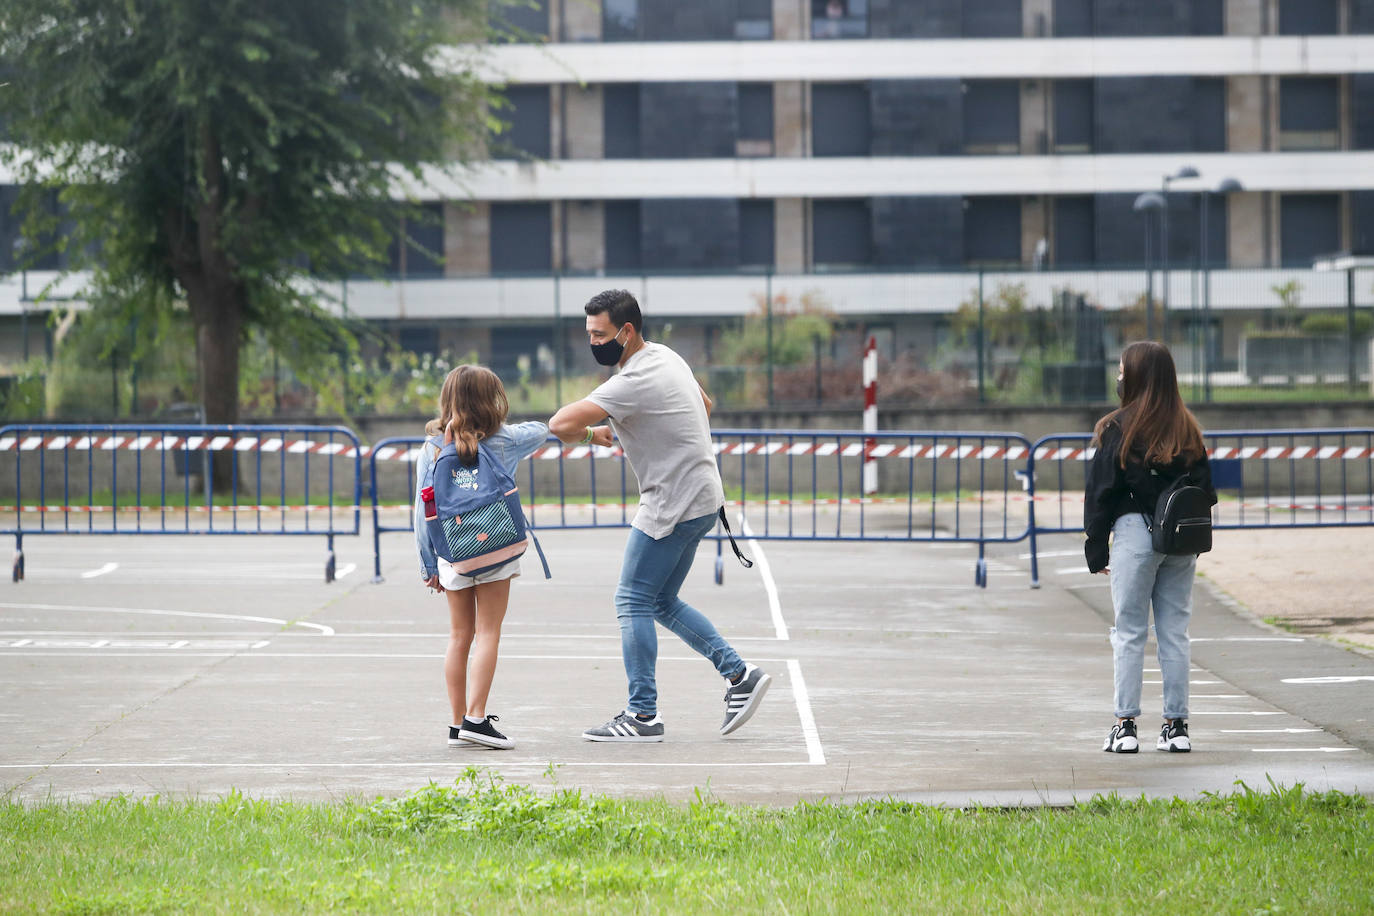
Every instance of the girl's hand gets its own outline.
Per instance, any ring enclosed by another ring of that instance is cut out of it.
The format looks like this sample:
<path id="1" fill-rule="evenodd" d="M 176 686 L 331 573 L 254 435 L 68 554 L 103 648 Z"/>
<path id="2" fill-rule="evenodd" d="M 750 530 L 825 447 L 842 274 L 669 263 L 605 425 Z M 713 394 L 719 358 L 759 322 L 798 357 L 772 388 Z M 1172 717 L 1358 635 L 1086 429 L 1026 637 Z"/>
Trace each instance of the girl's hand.
<path id="1" fill-rule="evenodd" d="M 426 587 L 439 593 L 439 594 L 443 594 L 445 591 L 439 580 L 439 576 L 437 574 L 430 577 L 424 581 Z"/>
<path id="2" fill-rule="evenodd" d="M 613 443 L 613 433 L 610 427 L 606 425 L 592 427 L 592 442 L 591 444 L 604 447 L 610 447 Z"/>
<path id="3" fill-rule="evenodd" d="M 1103 568 L 1094 574 L 1107 575 L 1110 573 L 1110 568 Z"/>

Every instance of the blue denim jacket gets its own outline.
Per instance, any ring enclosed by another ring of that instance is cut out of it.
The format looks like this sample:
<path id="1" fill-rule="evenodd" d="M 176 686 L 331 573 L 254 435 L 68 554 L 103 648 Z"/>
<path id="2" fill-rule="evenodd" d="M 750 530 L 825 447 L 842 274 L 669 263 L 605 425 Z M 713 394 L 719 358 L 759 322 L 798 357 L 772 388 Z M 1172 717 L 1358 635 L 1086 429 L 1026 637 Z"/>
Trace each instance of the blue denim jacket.
<path id="1" fill-rule="evenodd" d="M 520 461 L 533 453 L 548 439 L 549 432 L 546 423 L 530 421 L 518 424 L 504 424 L 500 430 L 482 442 L 501 462 L 507 472 L 513 476 Z M 435 449 L 427 444 L 422 446 L 416 464 L 415 502 L 413 527 L 420 560 L 422 580 L 437 576 L 437 559 L 429 540 L 425 523 L 423 503 L 419 495 L 422 483 L 437 457 Z"/>

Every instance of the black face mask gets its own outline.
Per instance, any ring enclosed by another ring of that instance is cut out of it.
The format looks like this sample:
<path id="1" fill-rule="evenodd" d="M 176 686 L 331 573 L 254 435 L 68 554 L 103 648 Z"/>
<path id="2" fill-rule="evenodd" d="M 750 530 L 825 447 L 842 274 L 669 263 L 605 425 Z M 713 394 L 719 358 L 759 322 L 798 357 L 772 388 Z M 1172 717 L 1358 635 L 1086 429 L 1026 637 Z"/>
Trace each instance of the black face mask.
<path id="1" fill-rule="evenodd" d="M 1124 380 L 1119 377 L 1116 381 L 1116 393 L 1119 400 L 1124 400 Z"/>
<path id="2" fill-rule="evenodd" d="M 614 366 L 621 360 L 625 346 L 616 339 L 620 331 L 617 331 L 617 335 L 610 340 L 603 343 L 589 345 L 595 361 L 601 366 Z"/>

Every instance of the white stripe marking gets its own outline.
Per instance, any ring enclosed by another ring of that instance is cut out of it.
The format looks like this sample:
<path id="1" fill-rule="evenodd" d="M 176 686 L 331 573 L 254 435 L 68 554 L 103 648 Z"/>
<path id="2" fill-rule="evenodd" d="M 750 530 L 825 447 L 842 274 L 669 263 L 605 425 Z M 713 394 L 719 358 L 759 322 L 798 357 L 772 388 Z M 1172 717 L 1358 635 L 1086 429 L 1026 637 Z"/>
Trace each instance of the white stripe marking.
<path id="1" fill-rule="evenodd" d="M 798 660 L 788 659 L 787 664 L 803 733 L 808 751 L 808 762 L 813 765 L 825 765 L 825 759 L 811 707 L 809 697 Z"/>
<path id="2" fill-rule="evenodd" d="M 346 577 L 355 571 L 357 567 L 355 563 L 348 563 L 336 572 L 335 579 L 341 579 Z"/>
<path id="3" fill-rule="evenodd" d="M 1292 734 L 1321 732 L 1319 728 L 1290 728 L 1266 728 L 1244 729 L 1220 729 L 1218 733 L 1245 734 L 1274 733 Z"/>
<path id="4" fill-rule="evenodd" d="M 185 768 L 190 769 L 335 769 L 339 768 L 360 769 L 442 769 L 447 772 L 454 770 L 452 760 L 429 762 L 306 762 L 291 761 L 266 763 L 200 762 L 114 762 L 64 763 L 22 763 L 0 764 L 0 769 L 101 769 L 106 768 L 169 769 Z M 758 768 L 811 766 L 814 762 L 792 761 L 756 762 L 725 760 L 710 763 L 688 762 L 626 762 L 609 759 L 595 761 L 559 762 L 558 767 L 580 767 L 611 768 L 617 767 L 662 768 L 682 767 L 691 768 Z M 504 768 L 517 767 L 548 768 L 549 758 L 519 760 L 503 757 L 500 765 Z"/>
<path id="5" fill-rule="evenodd" d="M 23 603 L 0 603 L 0 608 L 36 610 L 65 611 L 88 613 L 129 614 L 214 619 L 224 619 L 266 623 L 282 626 L 298 626 L 318 630 L 324 635 L 331 636 L 335 633 L 333 627 L 301 621 L 290 621 L 277 618 L 243 615 L 116 607 L 79 606 Z"/>
<path id="6" fill-rule="evenodd" d="M 1284 715 L 1287 713 L 1279 711 L 1194 711 L 1190 713 L 1190 717 L 1202 715 L 1248 716 L 1262 717 Z"/>
<path id="7" fill-rule="evenodd" d="M 760 542 L 752 539 L 752 530 L 741 512 L 738 516 L 742 536 L 750 539 L 751 549 L 754 553 L 754 561 L 759 571 L 769 603 L 770 612 L 774 626 L 776 638 L 780 640 L 790 640 L 789 632 L 781 611 L 779 594 L 768 560 Z"/>
<path id="8" fill-rule="evenodd" d="M 105 575 L 113 571 L 118 568 L 118 563 L 114 562 L 108 562 L 99 568 L 94 570 L 89 570 L 81 573 L 81 578 L 86 579 L 90 579 Z"/>
<path id="9" fill-rule="evenodd" d="M 1317 747 L 1315 748 L 1252 748 L 1251 751 L 1255 753 L 1330 753 L 1351 752 L 1359 749 L 1352 747 Z"/>
<path id="10" fill-rule="evenodd" d="M 1325 684 L 1348 683 L 1366 681 L 1374 681 L 1374 675 L 1352 675 L 1348 676 L 1326 676 L 1299 678 L 1288 678 L 1282 679 L 1282 683 L 1295 684 Z"/>

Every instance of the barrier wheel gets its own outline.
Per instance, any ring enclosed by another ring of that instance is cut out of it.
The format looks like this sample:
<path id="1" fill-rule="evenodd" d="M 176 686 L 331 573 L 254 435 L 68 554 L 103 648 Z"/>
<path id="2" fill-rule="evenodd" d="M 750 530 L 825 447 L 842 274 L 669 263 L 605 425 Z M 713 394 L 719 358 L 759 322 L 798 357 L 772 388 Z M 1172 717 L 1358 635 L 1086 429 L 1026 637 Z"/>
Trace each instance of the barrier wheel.
<path id="1" fill-rule="evenodd" d="M 334 555 L 331 553 L 328 558 L 325 565 L 325 584 L 332 583 L 335 579 L 335 575 L 336 563 Z"/>
<path id="2" fill-rule="evenodd" d="M 23 579 L 23 562 L 22 557 L 16 557 L 13 562 L 12 567 L 12 582 L 17 583 Z"/>
<path id="3" fill-rule="evenodd" d="M 723 585 L 723 580 L 724 562 L 722 556 L 717 556 L 715 560 L 714 573 L 715 583 L 718 585 Z"/>
<path id="4" fill-rule="evenodd" d="M 982 588 L 987 588 L 987 569 L 985 559 L 979 558 L 976 565 L 975 580 L 975 586 Z"/>

